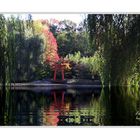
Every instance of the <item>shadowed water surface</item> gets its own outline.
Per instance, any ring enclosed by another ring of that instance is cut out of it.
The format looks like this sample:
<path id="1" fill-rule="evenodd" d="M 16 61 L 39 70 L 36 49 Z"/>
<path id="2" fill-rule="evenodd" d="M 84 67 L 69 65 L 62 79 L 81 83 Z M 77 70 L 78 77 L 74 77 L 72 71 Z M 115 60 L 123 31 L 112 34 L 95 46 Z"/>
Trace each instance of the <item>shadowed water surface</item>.
<path id="1" fill-rule="evenodd" d="M 113 88 L 109 89 L 107 88 L 103 89 L 82 88 L 78 89 L 48 90 L 12 90 L 0 91 L 0 125 L 5 126 L 58 126 L 97 126 L 101 125 L 110 126 L 121 126 L 140 125 L 140 94 L 138 89 L 118 88 Z"/>

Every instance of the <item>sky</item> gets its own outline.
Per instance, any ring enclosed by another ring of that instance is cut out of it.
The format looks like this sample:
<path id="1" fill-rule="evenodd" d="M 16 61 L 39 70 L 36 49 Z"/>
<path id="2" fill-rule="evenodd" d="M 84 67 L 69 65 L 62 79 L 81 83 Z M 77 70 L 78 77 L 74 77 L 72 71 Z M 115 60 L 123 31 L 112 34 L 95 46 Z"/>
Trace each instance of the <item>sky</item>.
<path id="1" fill-rule="evenodd" d="M 82 21 L 84 21 L 82 20 L 86 17 L 85 16 L 84 14 L 32 14 L 33 19 L 39 19 L 40 18 L 45 19 L 49 19 L 54 18 L 60 21 L 61 20 L 67 19 L 71 20 L 76 23 L 78 24 Z"/>
<path id="2" fill-rule="evenodd" d="M 78 25 L 81 21 L 83 21 L 86 15 L 84 14 L 31 14 L 33 19 L 33 20 L 42 19 L 48 19 L 48 20 L 52 19 L 56 19 L 60 21 L 60 20 L 64 20 L 64 19 L 73 21 L 74 22 Z M 23 18 L 27 17 L 27 14 L 21 14 Z M 12 14 L 5 14 L 6 17 L 8 17 Z M 13 14 L 15 16 L 18 14 Z M 20 15 L 19 13 L 18 15 Z"/>

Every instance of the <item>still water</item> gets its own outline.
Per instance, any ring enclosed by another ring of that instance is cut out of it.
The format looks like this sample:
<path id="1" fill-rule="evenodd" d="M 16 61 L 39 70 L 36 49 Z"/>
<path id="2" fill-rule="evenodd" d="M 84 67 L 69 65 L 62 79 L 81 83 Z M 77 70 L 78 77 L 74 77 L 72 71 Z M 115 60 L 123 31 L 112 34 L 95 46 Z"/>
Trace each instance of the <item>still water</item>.
<path id="1" fill-rule="evenodd" d="M 17 90 L 8 90 L 4 92 L 0 91 L 0 125 L 5 126 L 131 126 L 140 125 L 140 93 L 138 89 L 115 88 L 107 89 L 109 88 L 102 89 L 82 88 L 80 89 L 63 89 L 59 90 L 47 89 L 39 89 Z"/>

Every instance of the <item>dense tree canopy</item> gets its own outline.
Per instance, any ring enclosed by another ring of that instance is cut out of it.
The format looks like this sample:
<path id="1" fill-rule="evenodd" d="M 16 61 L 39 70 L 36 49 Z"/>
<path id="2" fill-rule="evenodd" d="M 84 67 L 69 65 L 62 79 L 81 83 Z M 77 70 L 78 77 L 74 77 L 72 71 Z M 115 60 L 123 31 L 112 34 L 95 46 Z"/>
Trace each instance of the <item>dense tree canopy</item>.
<path id="1" fill-rule="evenodd" d="M 139 85 L 140 77 L 140 17 L 139 15 L 114 14 L 110 15 L 98 14 L 89 14 L 85 20 L 78 25 L 72 21 L 68 20 L 60 21 L 53 19 L 49 21 L 47 20 L 32 20 L 32 15 L 27 15 L 27 19 L 22 19 L 20 16 L 16 17 L 12 16 L 7 18 L 4 17 L 4 15 L 0 15 L 0 52 L 1 50 L 0 59 L 0 83 L 7 84 L 5 83 L 20 82 L 27 82 L 47 78 L 52 78 L 52 72 L 50 68 L 50 63 L 59 61 L 58 60 L 62 57 L 69 60 L 73 69 L 66 74 L 66 78 L 78 78 L 95 79 L 95 77 L 100 77 L 103 84 L 106 85 Z"/>
<path id="2" fill-rule="evenodd" d="M 102 71 L 100 71 L 100 74 L 104 83 L 104 84 L 117 85 L 132 84 L 135 80 L 135 82 L 139 82 L 140 78 L 139 72 L 140 72 L 139 66 L 140 50 L 140 45 L 139 41 L 140 35 L 140 16 L 138 15 L 94 15 L 90 14 L 89 16 L 88 14 L 88 23 L 90 38 L 90 42 L 94 50 L 99 52 L 100 54 L 101 59 L 103 62 L 102 67 Z"/>

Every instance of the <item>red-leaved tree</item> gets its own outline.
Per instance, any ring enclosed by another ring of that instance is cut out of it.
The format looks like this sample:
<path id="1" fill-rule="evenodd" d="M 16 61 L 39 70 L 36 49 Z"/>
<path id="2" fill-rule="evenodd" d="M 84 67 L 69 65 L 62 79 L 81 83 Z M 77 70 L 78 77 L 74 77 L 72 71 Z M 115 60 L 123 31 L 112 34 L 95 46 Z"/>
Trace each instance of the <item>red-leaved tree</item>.
<path id="1" fill-rule="evenodd" d="M 46 43 L 45 53 L 44 54 L 45 62 L 50 64 L 50 66 L 54 65 L 55 63 L 59 61 L 60 57 L 59 59 L 58 50 L 58 48 L 56 40 L 52 33 L 52 31 L 51 33 L 48 29 L 44 29 L 46 30 L 43 30 L 43 32 L 45 36 L 45 42 L 46 40 L 45 44 Z"/>
<path id="2" fill-rule="evenodd" d="M 67 60 L 63 60 L 65 59 L 59 57 L 58 52 L 58 47 L 57 42 L 52 32 L 50 32 L 49 28 L 48 24 L 49 25 L 47 20 L 42 20 L 41 22 L 43 26 L 42 34 L 43 33 L 45 37 L 45 44 L 44 59 L 45 63 L 50 65 L 51 69 L 54 70 L 54 80 L 56 80 L 56 73 L 59 71 L 61 71 L 62 76 L 62 80 L 64 80 L 64 70 L 68 70 L 68 69 L 70 70 L 71 69 L 70 66 L 69 62 Z"/>

